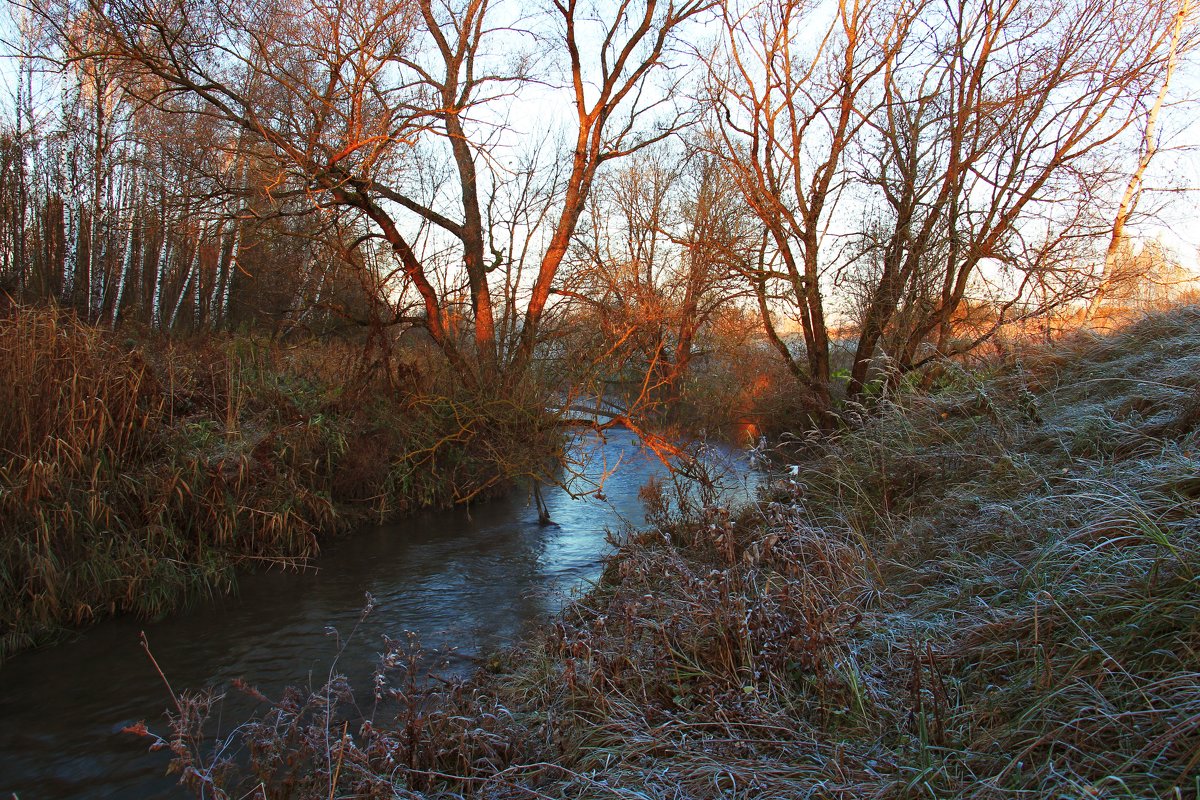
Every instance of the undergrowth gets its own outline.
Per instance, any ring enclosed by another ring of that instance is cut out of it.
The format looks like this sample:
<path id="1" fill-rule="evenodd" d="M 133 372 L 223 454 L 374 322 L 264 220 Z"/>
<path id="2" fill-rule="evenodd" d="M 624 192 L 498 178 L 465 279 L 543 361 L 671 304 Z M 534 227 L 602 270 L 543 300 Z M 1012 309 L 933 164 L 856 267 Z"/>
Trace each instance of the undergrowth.
<path id="1" fill-rule="evenodd" d="M 513 454 L 555 445 L 533 395 L 499 402 L 478 399 L 419 365 L 365 360 L 360 345 L 312 342 L 289 346 L 245 336 L 217 336 L 178 342 L 97 328 L 56 310 L 17 307 L 0 317 L 0 659 L 99 617 L 123 611 L 158 616 L 199 593 L 229 591 L 237 567 L 296 566 L 317 553 L 321 536 L 368 517 L 467 500 L 498 488 L 514 473 Z"/>
<path id="2" fill-rule="evenodd" d="M 980 371 L 946 369 L 931 392 L 906 390 L 886 398 L 837 439 L 816 443 L 759 502 L 734 511 L 704 502 L 670 503 L 662 485 L 644 491 L 652 526 L 625 539 L 597 587 L 565 610 L 542 639 L 492 660 L 489 671 L 465 682 L 423 681 L 410 642 L 391 649 L 365 699 L 339 678 L 319 693 L 289 692 L 212 750 L 199 731 L 210 696 L 183 696 L 172 734 L 157 744 L 172 748 L 186 783 L 212 797 L 741 798 L 1183 798 L 1200 790 L 1200 308 L 1151 318 L 1109 339 L 1083 336 L 1043 350 L 1029 349 Z"/>

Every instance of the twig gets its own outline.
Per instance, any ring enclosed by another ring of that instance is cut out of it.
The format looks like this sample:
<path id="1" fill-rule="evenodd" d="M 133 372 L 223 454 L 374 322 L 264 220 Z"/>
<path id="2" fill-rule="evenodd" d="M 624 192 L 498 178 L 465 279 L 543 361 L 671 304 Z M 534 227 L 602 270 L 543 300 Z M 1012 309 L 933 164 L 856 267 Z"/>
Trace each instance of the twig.
<path id="1" fill-rule="evenodd" d="M 150 661 L 159 675 L 167 689 L 176 708 L 182 716 L 184 712 L 177 696 L 160 666 L 153 655 L 149 646 L 147 637 L 144 631 L 140 631 L 139 634 L 141 645 Z"/>
<path id="2" fill-rule="evenodd" d="M 339 750 L 339 757 L 332 778 L 330 789 L 329 800 L 333 800 L 336 790 L 345 751 L 345 739 L 348 729 L 349 720 L 345 720 L 341 740 L 342 745 Z"/>

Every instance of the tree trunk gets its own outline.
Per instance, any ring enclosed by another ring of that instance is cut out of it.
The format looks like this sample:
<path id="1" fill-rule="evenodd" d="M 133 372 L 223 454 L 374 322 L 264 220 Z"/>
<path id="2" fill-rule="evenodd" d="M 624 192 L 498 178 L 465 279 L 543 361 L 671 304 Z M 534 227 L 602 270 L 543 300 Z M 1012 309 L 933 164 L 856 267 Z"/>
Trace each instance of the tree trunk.
<path id="1" fill-rule="evenodd" d="M 1179 47 L 1185 23 L 1190 12 L 1191 0 L 1180 0 L 1177 12 L 1173 17 L 1169 50 L 1163 78 L 1153 104 L 1147 113 L 1138 162 L 1126 186 L 1116 212 L 1108 244 L 1100 283 L 1089 304 L 1085 317 L 1088 322 L 1094 319 L 1101 305 L 1112 289 L 1116 278 L 1117 258 L 1128 218 L 1134 210 L 1141 191 L 1145 172 L 1158 150 L 1156 131 L 1158 118 L 1170 87 L 1171 80 L 1177 64 Z"/>

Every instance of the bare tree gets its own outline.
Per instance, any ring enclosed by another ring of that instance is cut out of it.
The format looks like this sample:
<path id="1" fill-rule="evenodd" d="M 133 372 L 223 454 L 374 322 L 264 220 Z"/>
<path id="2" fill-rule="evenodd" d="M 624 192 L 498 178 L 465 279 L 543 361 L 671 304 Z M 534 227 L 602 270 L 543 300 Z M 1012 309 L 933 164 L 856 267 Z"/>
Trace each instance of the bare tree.
<path id="1" fill-rule="evenodd" d="M 551 233 L 532 281 L 515 344 L 499 340 L 491 273 L 505 261 L 486 224 L 491 192 L 501 183 L 497 117 L 510 95 L 529 85 L 526 60 L 497 57 L 494 52 L 520 35 L 489 0 L 441 3 L 424 0 L 315 0 L 299 3 L 213 4 L 197 10 L 132 2 L 89 0 L 80 8 L 35 7 L 81 55 L 120 64 L 140 100 L 167 111 L 186 112 L 243 133 L 260 164 L 275 170 L 272 196 L 281 201 L 306 198 L 314 210 L 360 217 L 385 241 L 402 266 L 407 285 L 421 298 L 420 323 L 466 379 L 482 385 L 498 368 L 519 376 L 529 363 L 556 276 L 600 166 L 669 134 L 675 122 L 647 130 L 646 121 L 662 107 L 662 95 L 649 89 L 649 77 L 663 67 L 674 31 L 706 6 L 697 0 L 626 2 L 584 9 L 574 0 L 553 5 L 575 125 L 574 145 L 551 211 Z M 468 286 L 473 349 L 466 351 L 453 333 L 458 326 L 452 283 L 438 281 L 439 249 L 420 246 L 433 235 L 450 238 Z M 444 141 L 453 165 L 453 190 L 429 198 L 411 190 L 418 159 Z"/>
<path id="2" fill-rule="evenodd" d="M 1087 319 L 1093 319 L 1118 279 L 1118 262 L 1128 220 L 1135 210 L 1142 192 L 1146 172 L 1159 149 L 1158 120 L 1171 87 L 1173 77 L 1183 50 L 1192 44 L 1186 40 L 1187 28 L 1192 22 L 1192 0 L 1178 0 L 1177 9 L 1171 22 L 1169 43 L 1160 83 L 1152 103 L 1145 113 L 1135 167 L 1129 177 L 1113 218 L 1111 233 L 1105 255 L 1100 282 L 1088 306 Z"/>
<path id="3" fill-rule="evenodd" d="M 709 74 L 709 138 L 744 198 L 763 225 L 773 257 L 748 276 L 759 297 L 768 336 L 795 375 L 808 386 L 812 406 L 820 413 L 830 409 L 830 342 L 822 277 L 827 265 L 821 253 L 838 199 L 850 176 L 845 162 L 853 143 L 873 114 L 869 92 L 904 41 L 913 13 L 905 4 L 893 9 L 873 0 L 843 0 L 835 5 L 832 19 L 818 29 L 816 7 L 800 0 L 771 0 L 745 8 L 735 3 L 727 4 L 724 15 L 724 42 Z M 777 332 L 768 308 L 776 281 L 786 286 L 788 303 L 799 320 L 804 339 L 803 367 Z"/>
<path id="4" fill-rule="evenodd" d="M 970 349 L 997 329 L 1017 308 L 1024 315 L 1079 297 L 1078 262 L 1064 258 L 1073 240 L 1095 236 L 1091 213 L 1102 157 L 1121 145 L 1162 63 L 1166 3 L 1081 1 L 1054 8 L 1015 0 L 976 2 L 958 0 L 931 7 L 925 16 L 931 34 L 886 73 L 884 112 L 872 124 L 874 152 L 867 160 L 867 177 L 884 199 L 892 225 L 877 250 L 883 271 L 864 316 L 847 393 L 852 399 L 861 392 L 880 337 L 889 337 L 889 354 L 900 374 L 934 358 Z M 970 293 L 990 280 L 995 323 L 973 336 L 952 344 L 953 322 Z M 1062 288 L 1030 307 L 1031 289 L 1053 283 Z"/>
<path id="5" fill-rule="evenodd" d="M 757 240 L 744 206 L 738 201 L 727 176 L 711 158 L 701 152 L 685 158 L 661 148 L 635 157 L 600 180 L 577 236 L 566 281 L 556 292 L 570 301 L 577 336 L 593 338 L 591 346 L 579 346 L 577 351 L 597 353 L 592 367 L 605 382 L 594 390 L 619 403 L 625 416 L 660 421 L 676 410 L 695 357 L 707 348 L 713 323 L 737 307 L 742 290 L 738 276 L 752 257 Z"/>
<path id="6" fill-rule="evenodd" d="M 825 322 L 826 298 L 840 280 L 867 280 L 858 292 L 860 317 L 847 391 L 850 399 L 859 397 L 882 343 L 899 372 L 975 345 L 997 327 L 953 344 L 953 322 L 974 288 L 989 282 L 999 300 L 997 326 L 1040 285 L 1066 266 L 1062 248 L 1097 231 L 1087 227 L 1102 156 L 1119 147 L 1162 68 L 1171 12 L 1165 0 L 1087 0 L 1051 5 L 1015 0 L 935 0 L 895 4 L 841 0 L 830 26 L 813 35 L 814 10 L 786 0 L 772 0 L 727 18 L 725 51 L 711 77 L 711 138 L 768 232 L 767 267 L 753 275 L 767 319 L 773 284 L 782 282 L 804 333 L 806 369 L 793 369 L 807 381 L 817 408 L 830 407 L 830 335 Z M 881 209 L 874 222 L 855 234 L 837 218 L 861 217 L 863 207 Z M 775 336 L 779 351 L 792 360 L 792 352 Z"/>

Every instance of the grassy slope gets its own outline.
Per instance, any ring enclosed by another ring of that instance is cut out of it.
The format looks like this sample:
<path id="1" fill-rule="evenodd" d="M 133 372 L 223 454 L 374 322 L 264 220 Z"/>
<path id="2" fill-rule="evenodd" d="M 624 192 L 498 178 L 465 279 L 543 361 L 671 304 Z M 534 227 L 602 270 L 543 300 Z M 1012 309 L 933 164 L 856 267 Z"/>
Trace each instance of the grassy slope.
<path id="1" fill-rule="evenodd" d="M 493 665 L 497 674 L 454 688 L 399 686 L 399 716 L 343 738 L 322 697 L 291 697 L 250 730 L 260 773 L 280 796 L 330 796 L 333 772 L 346 796 L 414 796 L 693 798 L 698 797 L 1196 797 L 1200 761 L 1200 308 L 1147 320 L 1110 339 L 1080 338 L 1044 351 L 1031 350 L 989 374 L 948 371 L 934 394 L 907 393 L 798 468 L 770 499 L 738 512 L 696 507 L 673 517 L 659 509 L 657 527 L 634 536 L 609 565 L 602 585 L 567 610 L 544 641 Z M 199 766 L 185 739 L 173 742 L 184 761 Z"/>
<path id="2" fill-rule="evenodd" d="M 584 763 L 613 753 L 630 784 L 684 784 L 690 794 L 757 785 L 768 795 L 897 796 L 1168 796 L 1174 788 L 1195 795 L 1200 736 L 1200 310 L 1152 319 L 1111 340 L 1079 339 L 1056 351 L 1036 353 L 990 377 L 959 373 L 935 397 L 903 397 L 813 463 L 804 464 L 785 492 L 731 524 L 713 515 L 674 527 L 672 541 L 648 535 L 613 565 L 614 586 L 594 599 L 599 613 L 579 615 L 569 634 L 604 656 L 587 659 L 588 685 L 604 685 L 624 655 L 639 667 L 599 696 L 629 699 L 622 713 L 611 716 Z M 647 770 L 636 760 L 647 752 L 668 754 Z"/>

